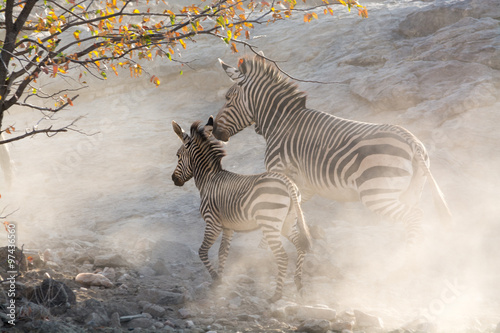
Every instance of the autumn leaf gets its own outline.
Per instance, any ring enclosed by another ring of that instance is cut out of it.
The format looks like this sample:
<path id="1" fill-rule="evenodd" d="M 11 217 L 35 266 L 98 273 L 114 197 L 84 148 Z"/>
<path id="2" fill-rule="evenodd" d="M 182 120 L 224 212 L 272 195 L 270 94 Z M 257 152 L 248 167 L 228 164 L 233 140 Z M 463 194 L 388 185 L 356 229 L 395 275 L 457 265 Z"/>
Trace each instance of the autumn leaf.
<path id="1" fill-rule="evenodd" d="M 368 12 L 366 7 L 363 7 L 358 9 L 358 15 L 362 17 L 363 18 L 368 18 Z"/>
<path id="2" fill-rule="evenodd" d="M 179 39 L 179 41 L 183 48 L 186 49 L 186 45 L 184 41 L 181 39 Z"/>

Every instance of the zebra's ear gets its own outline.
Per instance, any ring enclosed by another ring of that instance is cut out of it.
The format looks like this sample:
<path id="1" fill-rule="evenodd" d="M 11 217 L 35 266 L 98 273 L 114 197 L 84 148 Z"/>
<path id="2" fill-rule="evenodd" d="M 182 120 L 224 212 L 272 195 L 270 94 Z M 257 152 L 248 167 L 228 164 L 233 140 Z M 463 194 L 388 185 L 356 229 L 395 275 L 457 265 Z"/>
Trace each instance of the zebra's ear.
<path id="1" fill-rule="evenodd" d="M 265 56 L 263 51 L 259 51 L 257 55 L 255 56 L 255 60 L 260 61 L 264 63 L 265 61 Z"/>
<path id="2" fill-rule="evenodd" d="M 207 138 L 208 137 L 211 135 L 212 135 L 213 129 L 213 116 L 211 115 L 208 120 L 207 124 L 204 127 L 204 132 Z"/>
<path id="3" fill-rule="evenodd" d="M 223 69 L 232 81 L 236 82 L 237 83 L 241 82 L 245 77 L 245 75 L 243 74 L 237 69 L 226 64 L 220 59 L 219 60 L 219 61 Z"/>
<path id="4" fill-rule="evenodd" d="M 172 121 L 172 126 L 174 130 L 174 131 L 183 143 L 185 143 L 188 138 L 189 138 L 188 134 L 186 134 L 182 128 L 174 121 Z"/>

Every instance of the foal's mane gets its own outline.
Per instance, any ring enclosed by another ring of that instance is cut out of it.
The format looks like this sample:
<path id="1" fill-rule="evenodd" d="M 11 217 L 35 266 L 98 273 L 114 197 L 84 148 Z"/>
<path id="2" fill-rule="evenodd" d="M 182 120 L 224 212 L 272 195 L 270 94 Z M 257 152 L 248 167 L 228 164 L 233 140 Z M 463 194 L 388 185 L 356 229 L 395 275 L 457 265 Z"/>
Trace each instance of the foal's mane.
<path id="1" fill-rule="evenodd" d="M 205 131 L 205 126 L 201 125 L 201 121 L 195 121 L 192 125 L 190 131 L 192 139 L 196 141 L 200 148 L 207 147 L 208 155 L 209 153 L 210 158 L 215 159 L 220 161 L 226 154 L 223 143 L 215 138 L 212 134 L 208 135 Z"/>

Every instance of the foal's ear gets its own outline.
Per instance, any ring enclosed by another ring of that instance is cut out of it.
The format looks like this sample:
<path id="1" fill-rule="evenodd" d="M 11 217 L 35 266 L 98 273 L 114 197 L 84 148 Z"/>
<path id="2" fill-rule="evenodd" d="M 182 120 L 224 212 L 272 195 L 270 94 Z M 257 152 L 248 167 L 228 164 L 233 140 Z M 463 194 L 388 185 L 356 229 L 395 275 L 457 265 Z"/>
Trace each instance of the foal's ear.
<path id="1" fill-rule="evenodd" d="M 172 121 L 172 126 L 174 130 L 174 131 L 183 143 L 185 143 L 188 138 L 189 138 L 188 134 L 186 134 L 182 128 L 174 121 Z"/>
<path id="2" fill-rule="evenodd" d="M 213 120 L 213 116 L 211 115 L 208 120 L 207 124 L 204 127 L 204 132 L 206 136 L 206 137 L 210 137 L 211 134 L 212 136 L 213 128 L 213 124 L 214 124 Z"/>
<path id="3" fill-rule="evenodd" d="M 236 82 L 237 83 L 241 82 L 245 77 L 246 76 L 237 69 L 226 64 L 220 59 L 219 60 L 219 61 L 223 69 L 232 81 Z"/>

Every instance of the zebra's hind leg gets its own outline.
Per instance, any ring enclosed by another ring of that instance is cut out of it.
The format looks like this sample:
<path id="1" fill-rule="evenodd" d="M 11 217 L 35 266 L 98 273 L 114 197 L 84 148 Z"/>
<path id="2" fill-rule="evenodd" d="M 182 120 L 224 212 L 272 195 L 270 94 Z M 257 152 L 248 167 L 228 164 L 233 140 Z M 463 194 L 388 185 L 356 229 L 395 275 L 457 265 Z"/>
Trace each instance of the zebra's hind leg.
<path id="1" fill-rule="evenodd" d="M 301 294 L 302 292 L 302 286 L 303 288 L 302 280 L 303 264 L 306 254 L 306 250 L 302 248 L 300 242 L 300 238 L 299 229 L 295 223 L 292 227 L 285 231 L 284 235 L 295 247 L 297 252 L 296 267 L 294 276 L 294 280 L 297 290 Z M 291 217 L 296 221 L 295 215 L 288 215 L 287 220 Z"/>
<path id="2" fill-rule="evenodd" d="M 227 258 L 229 251 L 234 231 L 230 229 L 224 228 L 221 243 L 219 249 L 219 254 L 218 273 L 219 277 L 223 277 L 222 276 Z"/>
<path id="3" fill-rule="evenodd" d="M 397 198 L 391 196 L 383 198 L 374 199 L 367 196 L 362 196 L 361 200 L 364 205 L 372 211 L 384 217 L 386 217 L 394 221 L 401 221 L 404 223 L 406 235 L 406 244 L 409 249 L 413 248 L 421 242 L 423 234 L 421 225 L 423 213 L 419 208 L 410 206 L 406 204 Z M 398 192 L 394 190 L 393 194 L 398 194 Z"/>
<path id="4" fill-rule="evenodd" d="M 288 257 L 282 243 L 280 239 L 280 231 L 276 227 L 265 224 L 261 224 L 263 234 L 266 239 L 273 254 L 277 263 L 278 269 L 278 274 L 276 280 L 276 289 L 274 295 L 267 301 L 273 303 L 281 299 L 283 290 L 284 280 L 287 271 Z"/>
<path id="5" fill-rule="evenodd" d="M 211 264 L 208 255 L 209 250 L 215 242 L 219 235 L 221 231 L 221 227 L 216 226 L 212 223 L 207 223 L 205 229 L 204 238 L 201 246 L 198 253 L 201 260 L 207 269 L 213 280 L 216 284 L 220 282 L 218 273 L 215 270 Z"/>

